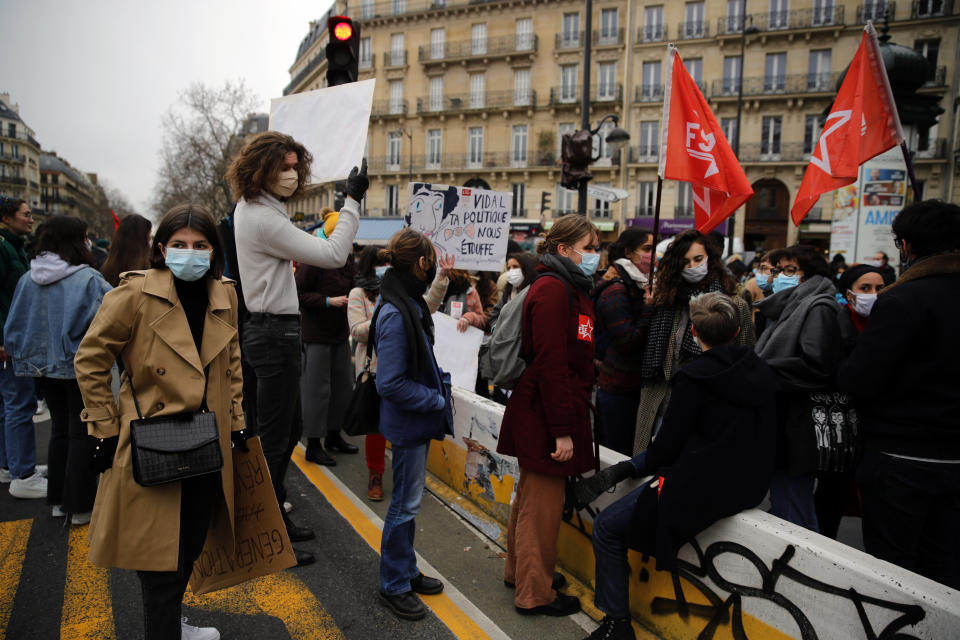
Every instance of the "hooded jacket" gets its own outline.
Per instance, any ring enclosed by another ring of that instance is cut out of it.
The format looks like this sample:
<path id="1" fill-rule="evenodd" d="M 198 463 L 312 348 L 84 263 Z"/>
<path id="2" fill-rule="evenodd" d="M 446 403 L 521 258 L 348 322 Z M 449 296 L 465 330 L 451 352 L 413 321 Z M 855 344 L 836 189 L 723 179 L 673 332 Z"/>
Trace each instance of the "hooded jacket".
<path id="1" fill-rule="evenodd" d="M 724 346 L 711 349 L 682 368 L 671 380 L 672 392 L 661 429 L 646 451 L 634 460 L 640 474 L 652 473 L 663 477 L 656 517 L 656 549 L 643 549 L 656 555 L 658 568 L 671 568 L 680 547 L 718 520 L 759 504 L 766 494 L 774 469 L 776 432 L 775 385 L 769 366 L 747 346 Z M 634 518 L 649 518 L 650 514 L 637 509 Z"/>
<path id="2" fill-rule="evenodd" d="M 73 360 L 82 339 L 99 308 L 105 293 L 112 288 L 97 270 L 90 266 L 69 264 L 55 253 L 46 252 L 31 261 L 28 275 L 20 279 L 11 304 L 4 332 L 5 348 L 14 357 L 14 371 L 17 376 L 75 379 Z"/>

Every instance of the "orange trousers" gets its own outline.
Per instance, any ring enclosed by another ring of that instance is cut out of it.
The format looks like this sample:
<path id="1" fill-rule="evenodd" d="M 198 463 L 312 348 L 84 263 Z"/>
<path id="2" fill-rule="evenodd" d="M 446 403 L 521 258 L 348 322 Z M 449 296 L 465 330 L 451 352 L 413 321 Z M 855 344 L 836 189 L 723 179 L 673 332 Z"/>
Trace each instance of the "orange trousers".
<path id="1" fill-rule="evenodd" d="M 552 603 L 556 597 L 556 592 L 551 587 L 557 558 L 557 543 L 564 502 L 565 478 L 528 471 L 521 468 L 508 526 L 507 541 L 507 556 L 503 579 L 516 585 L 515 605 L 524 609 Z"/>

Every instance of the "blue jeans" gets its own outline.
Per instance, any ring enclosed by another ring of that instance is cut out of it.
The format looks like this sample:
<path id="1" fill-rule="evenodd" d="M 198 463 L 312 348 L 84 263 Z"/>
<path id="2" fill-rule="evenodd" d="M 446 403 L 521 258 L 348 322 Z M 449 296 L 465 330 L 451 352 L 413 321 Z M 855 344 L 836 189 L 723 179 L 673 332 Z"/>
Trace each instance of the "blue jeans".
<path id="1" fill-rule="evenodd" d="M 630 569 L 627 552 L 629 548 L 648 547 L 640 550 L 648 553 L 652 551 L 655 535 L 657 498 L 657 488 L 646 483 L 641 487 L 636 489 L 601 511 L 594 520 L 592 539 L 596 563 L 596 582 L 595 605 L 608 616 L 620 618 L 629 617 L 629 579 Z M 634 512 L 638 507 L 650 515 L 634 521 Z M 637 526 L 642 527 L 642 531 L 633 530 Z"/>
<path id="2" fill-rule="evenodd" d="M 602 428 L 600 443 L 608 448 L 628 456 L 632 456 L 634 447 L 634 436 L 640 399 L 639 389 L 629 395 L 624 395 L 613 393 L 598 389 L 597 394 L 597 399 Z"/>
<path id="3" fill-rule="evenodd" d="M 393 490 L 382 533 L 380 572 L 380 590 L 387 595 L 397 595 L 411 591 L 410 580 L 419 575 L 414 547 L 416 525 L 414 520 L 420 508 L 425 487 L 426 463 L 429 446 L 428 442 L 408 447 L 394 445 L 392 451 Z"/>
<path id="4" fill-rule="evenodd" d="M 814 498 L 815 477 L 812 475 L 794 476 L 785 471 L 777 470 L 772 477 L 770 488 L 771 507 L 770 513 L 787 521 L 819 534 L 819 529 Z"/>
<path id="5" fill-rule="evenodd" d="M 0 365 L 0 468 L 8 468 L 12 478 L 21 478 L 29 476 L 35 472 L 36 460 L 36 446 L 33 420 L 37 407 L 34 384 L 34 379 L 30 377 L 19 377 L 14 375 L 12 360 Z"/>

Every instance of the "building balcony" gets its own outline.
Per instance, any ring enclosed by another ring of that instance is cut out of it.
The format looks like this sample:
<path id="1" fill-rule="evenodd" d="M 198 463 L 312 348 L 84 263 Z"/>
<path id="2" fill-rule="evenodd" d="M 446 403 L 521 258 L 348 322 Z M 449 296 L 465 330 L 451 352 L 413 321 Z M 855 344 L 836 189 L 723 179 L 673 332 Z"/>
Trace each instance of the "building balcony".
<path id="1" fill-rule="evenodd" d="M 615 30 L 603 31 L 594 30 L 592 33 L 592 44 L 594 47 L 613 46 L 624 45 L 624 28 L 615 29 Z"/>
<path id="2" fill-rule="evenodd" d="M 432 114 L 458 113 L 488 109 L 501 109 L 526 108 L 536 106 L 536 92 L 530 89 L 524 90 L 489 92 L 479 96 L 472 96 L 468 93 L 463 95 L 427 96 L 417 98 L 416 111 L 417 115 Z"/>
<path id="3" fill-rule="evenodd" d="M 653 24 L 638 27 L 636 43 L 643 43 L 662 42 L 667 39 L 667 26 L 662 24 Z"/>
<path id="4" fill-rule="evenodd" d="M 375 56 L 371 55 L 366 58 L 360 58 L 358 61 L 358 71 L 362 72 L 365 71 L 371 71 L 375 69 Z"/>
<path id="5" fill-rule="evenodd" d="M 628 162 L 633 163 L 653 163 L 658 162 L 659 154 L 659 144 L 652 144 L 631 145 L 628 149 Z"/>
<path id="6" fill-rule="evenodd" d="M 555 50 L 565 50 L 582 49 L 584 42 L 584 35 L 583 31 L 576 33 L 571 33 L 563 32 L 555 34 Z"/>
<path id="7" fill-rule="evenodd" d="M 17 131 L 12 135 L 10 135 L 8 130 L 5 134 L 1 129 L 0 132 L 0 140 L 15 140 L 27 142 L 38 150 L 40 149 L 40 143 L 32 136 L 22 131 Z"/>
<path id="8" fill-rule="evenodd" d="M 534 34 L 523 34 L 489 38 L 482 40 L 469 40 L 422 45 L 418 49 L 418 61 L 425 65 L 478 58 L 508 57 L 519 54 L 534 54 L 538 48 L 538 37 Z"/>
<path id="9" fill-rule="evenodd" d="M 643 84 L 637 86 L 635 90 L 634 103 L 654 102 L 663 101 L 663 85 L 659 84 Z"/>
<path id="10" fill-rule="evenodd" d="M 747 77 L 743 79 L 743 96 L 751 96 L 824 93 L 834 93 L 839 72 L 824 73 L 792 74 L 788 75 Z M 736 98 L 738 93 L 738 83 L 736 78 L 725 78 L 712 81 L 711 95 L 715 98 Z"/>
<path id="11" fill-rule="evenodd" d="M 927 79 L 922 88 L 942 87 L 946 87 L 946 69 L 943 65 L 934 70 L 930 78 Z"/>
<path id="12" fill-rule="evenodd" d="M 315 70 L 326 60 L 326 54 L 324 49 L 321 49 L 302 70 L 297 73 L 283 90 L 283 95 L 287 95 L 291 93 Z"/>
<path id="13" fill-rule="evenodd" d="M 26 177 L 12 176 L 2 175 L 0 178 L 0 184 L 17 185 L 26 186 L 27 182 Z"/>
<path id="14" fill-rule="evenodd" d="M 804 151 L 802 142 L 784 142 L 779 144 L 761 143 L 741 143 L 738 158 L 741 163 L 748 162 L 754 163 L 773 162 L 806 162 L 809 158 L 809 153 Z"/>
<path id="15" fill-rule="evenodd" d="M 674 208 L 674 218 L 689 218 L 694 217 L 695 213 L 694 207 L 691 205 L 686 206 L 676 205 Z"/>
<path id="16" fill-rule="evenodd" d="M 608 103 L 622 101 L 623 90 L 621 84 L 617 83 L 616 85 L 611 84 L 603 85 L 592 85 L 590 93 L 590 99 L 591 103 Z M 550 91 L 550 98 L 549 103 L 551 106 L 562 105 L 579 105 L 581 98 L 580 87 L 573 88 L 569 87 L 553 87 Z"/>
<path id="17" fill-rule="evenodd" d="M 8 153 L 2 153 L 0 156 L 0 160 L 8 163 L 17 164 L 26 164 L 26 157 L 21 155 L 15 155 Z"/>
<path id="18" fill-rule="evenodd" d="M 392 51 L 383 53 L 383 68 L 392 68 L 403 67 L 407 65 L 407 50 L 401 51 Z"/>
<path id="19" fill-rule="evenodd" d="M 653 218 L 655 215 L 655 207 L 646 205 L 636 205 L 634 208 L 634 217 L 639 218 Z"/>
<path id="20" fill-rule="evenodd" d="M 806 29 L 844 25 L 844 5 L 838 5 L 833 7 L 776 11 L 765 13 L 753 14 L 753 25 L 762 32 L 778 31 L 794 29 Z M 726 27 L 734 26 L 737 30 L 727 33 L 734 33 L 739 34 L 741 25 L 736 19 L 732 26 L 729 20 L 723 19 Z"/>
<path id="21" fill-rule="evenodd" d="M 918 149 L 913 154 L 913 158 L 917 160 L 942 160 L 947 158 L 947 140 L 943 138 L 933 140 L 929 140 L 925 149 Z"/>
<path id="22" fill-rule="evenodd" d="M 701 39 L 709 36 L 709 24 L 704 20 L 698 21 L 689 21 L 680 23 L 678 27 L 677 38 L 681 40 Z"/>
<path id="23" fill-rule="evenodd" d="M 922 19 L 943 17 L 948 16 L 953 14 L 953 0 L 913 0 L 911 7 L 910 19 Z"/>
<path id="24" fill-rule="evenodd" d="M 860 25 L 864 24 L 868 21 L 878 23 L 886 19 L 889 23 L 894 20 L 896 12 L 896 3 L 892 0 L 884 2 L 882 1 L 867 2 L 857 7 L 856 23 Z"/>
<path id="25" fill-rule="evenodd" d="M 553 151 L 541 151 L 527 150 L 526 152 L 508 151 L 473 154 L 469 152 L 438 154 L 415 154 L 412 159 L 409 155 L 368 157 L 368 171 L 373 174 L 396 174 L 401 175 L 409 173 L 469 171 L 487 169 L 492 170 L 540 168 L 556 167 L 556 156 Z"/>
<path id="26" fill-rule="evenodd" d="M 407 114 L 408 108 L 407 100 L 401 100 L 389 99 L 387 100 L 377 100 L 373 101 L 371 112 L 371 117 L 403 116 Z"/>

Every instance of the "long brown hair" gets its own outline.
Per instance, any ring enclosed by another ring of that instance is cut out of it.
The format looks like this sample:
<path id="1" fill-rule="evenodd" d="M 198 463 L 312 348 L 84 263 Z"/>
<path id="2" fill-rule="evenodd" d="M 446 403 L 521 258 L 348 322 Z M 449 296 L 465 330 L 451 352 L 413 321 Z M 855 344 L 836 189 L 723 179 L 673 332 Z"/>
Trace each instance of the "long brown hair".
<path id="1" fill-rule="evenodd" d="M 551 229 L 542 235 L 543 240 L 537 247 L 537 254 L 542 255 L 549 253 L 557 254 L 558 246 L 562 244 L 571 247 L 587 234 L 591 234 L 593 238 L 599 238 L 598 228 L 584 216 L 573 213 L 562 216 L 555 220 Z"/>
<path id="2" fill-rule="evenodd" d="M 298 161 L 295 167 L 299 178 L 298 190 L 290 197 L 295 196 L 307 185 L 313 158 L 306 148 L 291 136 L 276 132 L 269 131 L 258 134 L 246 144 L 231 164 L 226 175 L 235 199 L 243 198 L 249 200 L 257 197 L 273 183 L 284 169 L 285 157 L 291 151 L 297 155 Z"/>
<path id="3" fill-rule="evenodd" d="M 708 271 L 703 281 L 719 280 L 725 293 L 732 296 L 736 291 L 736 283 L 724 267 L 721 257 L 720 248 L 705 235 L 694 229 L 689 229 L 677 235 L 667 249 L 657 268 L 654 287 L 655 295 L 654 303 L 658 306 L 673 306 L 677 303 L 679 290 L 685 283 L 681 275 L 685 266 L 686 254 L 692 245 L 698 243 L 702 245 L 707 255 Z"/>
<path id="4" fill-rule="evenodd" d="M 124 217 L 120 222 L 113 236 L 108 256 L 101 268 L 101 272 L 107 282 L 114 287 L 118 286 L 120 274 L 126 271 L 148 269 L 150 265 L 149 257 L 150 249 L 150 232 L 153 224 L 144 217 L 137 214 L 131 214 Z"/>

